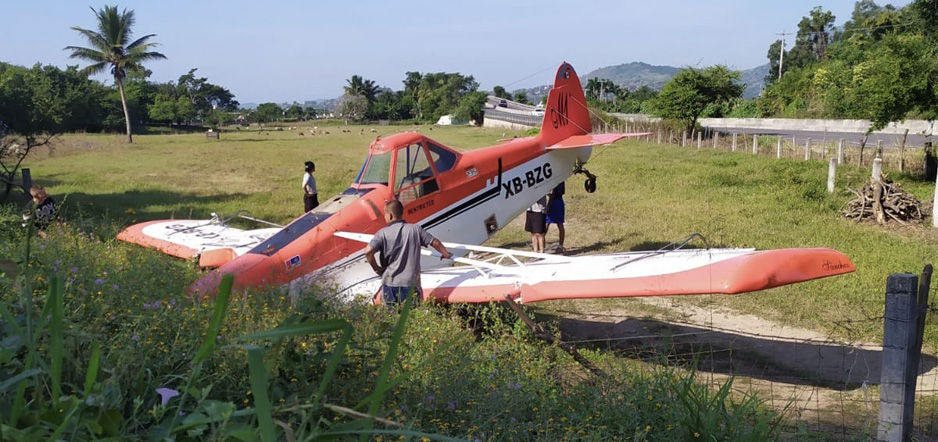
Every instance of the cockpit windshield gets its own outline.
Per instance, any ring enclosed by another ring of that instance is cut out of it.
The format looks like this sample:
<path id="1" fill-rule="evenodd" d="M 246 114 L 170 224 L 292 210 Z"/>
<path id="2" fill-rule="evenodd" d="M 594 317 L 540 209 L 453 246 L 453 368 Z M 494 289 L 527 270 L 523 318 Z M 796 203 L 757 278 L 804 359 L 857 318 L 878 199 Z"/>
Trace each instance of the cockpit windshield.
<path id="1" fill-rule="evenodd" d="M 391 157 L 392 151 L 380 153 L 372 153 L 367 159 L 355 181 L 356 184 L 382 184 L 387 185 L 390 173 Z"/>

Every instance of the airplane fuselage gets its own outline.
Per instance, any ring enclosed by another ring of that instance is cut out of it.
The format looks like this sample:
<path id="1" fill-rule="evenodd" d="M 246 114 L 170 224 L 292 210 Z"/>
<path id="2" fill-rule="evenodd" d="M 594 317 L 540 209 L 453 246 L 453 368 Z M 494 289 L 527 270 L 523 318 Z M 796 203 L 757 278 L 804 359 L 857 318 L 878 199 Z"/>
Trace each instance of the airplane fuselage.
<path id="1" fill-rule="evenodd" d="M 439 172 L 437 165 L 428 168 L 433 174 L 416 185 L 401 184 L 401 170 L 392 169 L 387 183 L 364 183 L 361 174 L 367 174 L 368 160 L 356 182 L 345 193 L 325 201 L 319 208 L 296 219 L 279 232 L 247 253 L 222 266 L 194 284 L 196 290 L 208 292 L 216 287 L 221 274 L 235 274 L 235 288 L 290 284 L 293 288 L 314 285 L 329 291 L 346 293 L 360 282 L 375 277 L 363 257 L 364 244 L 334 236 L 337 231 L 375 233 L 385 225 L 384 208 L 387 201 L 397 199 L 404 203 L 404 220 L 421 225 L 441 241 L 478 245 L 521 214 L 532 204 L 570 176 L 577 162 L 585 163 L 591 153 L 591 147 L 547 151 L 536 137 L 511 140 L 504 144 L 462 153 L 446 171 Z M 402 146 L 432 146 L 438 149 L 449 149 L 417 133 L 403 133 L 377 141 L 371 147 L 371 159 L 386 151 L 397 151 Z M 450 264 L 426 256 L 421 263 L 423 270 Z"/>

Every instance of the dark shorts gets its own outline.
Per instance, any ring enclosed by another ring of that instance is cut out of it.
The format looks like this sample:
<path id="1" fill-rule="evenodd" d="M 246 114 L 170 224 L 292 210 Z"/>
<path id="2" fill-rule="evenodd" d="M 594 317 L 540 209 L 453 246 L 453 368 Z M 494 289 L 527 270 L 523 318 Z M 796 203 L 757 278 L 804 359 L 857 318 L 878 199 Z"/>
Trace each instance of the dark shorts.
<path id="1" fill-rule="evenodd" d="M 406 301 L 412 291 L 416 294 L 418 302 L 422 297 L 422 291 L 418 288 L 393 286 L 383 285 L 382 288 L 382 303 L 390 308 Z"/>
<path id="2" fill-rule="evenodd" d="M 565 209 L 564 202 L 561 198 L 557 200 L 553 200 L 548 208 L 547 212 L 546 221 L 548 224 L 552 223 L 556 224 L 560 224 L 564 223 L 565 217 Z"/>
<path id="3" fill-rule="evenodd" d="M 319 194 L 307 195 L 304 194 L 304 202 L 305 212 L 308 212 L 319 206 L 318 195 Z"/>
<path id="4" fill-rule="evenodd" d="M 535 234 L 542 234 L 546 232 L 546 215 L 542 212 L 535 212 L 527 211 L 526 214 L 525 227 L 525 231 Z"/>

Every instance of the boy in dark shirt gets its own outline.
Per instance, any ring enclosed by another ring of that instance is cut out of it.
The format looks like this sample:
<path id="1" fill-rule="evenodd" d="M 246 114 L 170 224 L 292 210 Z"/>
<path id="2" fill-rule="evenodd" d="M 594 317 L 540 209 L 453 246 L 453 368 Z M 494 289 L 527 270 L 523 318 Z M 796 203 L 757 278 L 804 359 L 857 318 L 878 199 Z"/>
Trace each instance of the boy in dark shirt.
<path id="1" fill-rule="evenodd" d="M 55 200 L 47 194 L 43 186 L 35 184 L 30 188 L 30 193 L 32 200 L 29 209 L 29 213 L 23 217 L 29 217 L 41 237 L 45 237 L 45 230 L 51 223 L 55 219 L 57 206 Z"/>

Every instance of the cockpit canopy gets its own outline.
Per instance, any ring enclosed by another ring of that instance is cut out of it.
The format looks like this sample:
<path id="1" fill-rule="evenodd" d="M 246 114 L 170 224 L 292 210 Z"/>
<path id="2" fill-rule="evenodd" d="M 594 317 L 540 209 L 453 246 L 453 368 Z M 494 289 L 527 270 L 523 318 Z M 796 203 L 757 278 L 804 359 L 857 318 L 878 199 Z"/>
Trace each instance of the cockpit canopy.
<path id="1" fill-rule="evenodd" d="M 390 186 L 401 200 L 412 200 L 440 189 L 436 179 L 438 175 L 452 169 L 458 160 L 459 154 L 415 132 L 396 135 L 385 139 L 378 139 L 371 145 L 369 154 L 353 184 L 353 188 L 370 187 L 375 184 Z"/>

